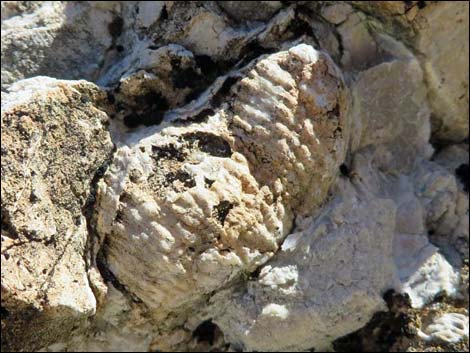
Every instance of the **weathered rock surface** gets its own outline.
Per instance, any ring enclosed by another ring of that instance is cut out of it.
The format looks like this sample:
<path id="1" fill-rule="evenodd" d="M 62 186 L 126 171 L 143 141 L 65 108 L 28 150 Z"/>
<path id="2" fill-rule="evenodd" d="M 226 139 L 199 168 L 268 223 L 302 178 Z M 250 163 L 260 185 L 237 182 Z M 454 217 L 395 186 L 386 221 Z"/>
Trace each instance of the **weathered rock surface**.
<path id="1" fill-rule="evenodd" d="M 238 346 L 249 351 L 296 351 L 314 348 L 320 351 L 328 348 L 332 340 L 362 327 L 376 311 L 383 309 L 382 293 L 394 282 L 393 245 L 394 218 L 396 210 L 393 201 L 384 199 L 361 200 L 353 193 L 332 202 L 325 212 L 303 230 L 291 234 L 287 237 L 275 259 L 261 269 L 258 279 L 248 282 L 246 291 L 234 297 L 215 321 L 228 336 L 228 340 Z"/>
<path id="2" fill-rule="evenodd" d="M 468 163 L 468 2 L 381 1 L 315 2 L 174 2 L 170 1 L 52 2 L 2 1 L 2 272 L 2 350 L 99 351 L 355 350 L 359 351 L 468 350 L 468 251 L 469 234 Z"/>
<path id="3" fill-rule="evenodd" d="M 246 77 L 232 87 L 233 98 L 212 114 L 207 123 L 165 128 L 131 147 L 125 146 L 117 150 L 115 158 L 98 189 L 98 231 L 106 245 L 104 249 L 109 267 L 123 285 L 151 308 L 159 311 L 159 315 L 198 300 L 228 283 L 243 272 L 252 272 L 274 254 L 283 238 L 291 230 L 294 216 L 309 214 L 324 201 L 344 156 L 347 142 L 342 133 L 347 134 L 349 102 L 340 73 L 330 58 L 306 45 L 300 45 L 261 60 L 245 72 Z M 149 259 L 144 268 L 140 262 Z"/>
<path id="4" fill-rule="evenodd" d="M 1 240 L 2 312 L 6 313 L 5 322 L 2 315 L 2 350 L 5 339 L 7 349 L 37 349 L 69 336 L 73 331 L 80 331 L 88 318 L 95 313 L 96 303 L 87 275 L 87 266 L 84 258 L 88 234 L 85 214 L 92 181 L 110 156 L 113 146 L 106 128 L 108 116 L 96 106 L 96 102 L 103 98 L 103 93 L 94 85 L 84 81 L 70 82 L 42 77 L 18 82 L 10 87 L 10 93 L 2 97 L 2 160 L 1 179 L 2 227 Z"/>

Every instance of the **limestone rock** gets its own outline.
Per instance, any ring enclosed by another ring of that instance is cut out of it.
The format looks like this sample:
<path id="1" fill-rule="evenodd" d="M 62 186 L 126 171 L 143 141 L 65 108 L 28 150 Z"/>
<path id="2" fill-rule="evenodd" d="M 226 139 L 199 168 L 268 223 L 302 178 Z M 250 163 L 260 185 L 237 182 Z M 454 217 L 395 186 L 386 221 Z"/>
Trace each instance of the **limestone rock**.
<path id="1" fill-rule="evenodd" d="M 65 79 L 78 79 L 83 78 L 92 80 L 99 67 L 98 63 L 104 58 L 105 50 L 110 46 L 113 40 L 108 28 L 113 22 L 113 15 L 111 11 L 93 9 L 85 2 L 78 3 L 43 2 L 30 14 L 23 14 L 2 20 L 2 43 L 1 47 L 2 67 L 2 89 L 18 80 L 34 76 L 45 75 Z"/>
<path id="2" fill-rule="evenodd" d="M 340 349 L 337 338 L 351 350 L 408 351 L 413 350 L 468 350 L 468 341 L 461 332 L 468 326 L 468 2 L 364 2 L 178 2 L 170 1 L 2 2 L 2 350 L 84 351 L 199 351 Z M 93 81 L 64 81 L 51 78 Z"/>
<path id="3" fill-rule="evenodd" d="M 348 16 L 353 13 L 353 9 L 350 4 L 344 3 L 332 4 L 334 5 L 327 6 L 322 9 L 322 16 L 328 21 L 336 25 L 340 24 L 347 20 Z"/>
<path id="4" fill-rule="evenodd" d="M 352 147 L 359 149 L 369 145 L 393 144 L 393 149 L 414 149 L 427 154 L 427 145 L 430 136 L 429 109 L 427 105 L 426 92 L 423 80 L 423 74 L 417 59 L 403 59 L 382 63 L 359 73 L 354 86 L 355 101 L 357 112 L 354 124 L 361 124 L 360 129 L 362 136 L 356 146 Z M 410 157 L 416 153 L 408 153 Z M 406 145 L 403 141 L 407 141 Z"/>
<path id="5" fill-rule="evenodd" d="M 235 342 L 235 346 L 245 350 L 284 351 L 301 351 L 314 348 L 321 351 L 328 348 L 333 340 L 359 328 L 378 310 L 383 308 L 382 293 L 394 280 L 394 266 L 391 252 L 393 238 L 395 206 L 392 200 L 378 199 L 360 200 L 357 196 L 345 194 L 344 198 L 335 200 L 324 212 L 303 231 L 289 235 L 274 260 L 261 269 L 258 279 L 248 282 L 247 289 L 234 297 L 216 318 L 216 322 L 228 336 L 229 341 Z"/>
<path id="6" fill-rule="evenodd" d="M 436 138 L 458 142 L 469 136 L 468 108 L 469 64 L 467 59 L 469 55 L 469 2 L 436 2 L 423 9 L 414 21 L 417 34 L 415 47 L 423 56 L 423 65 L 426 75 L 426 79 L 429 90 L 429 99 L 433 112 L 433 120 Z"/>
<path id="7" fill-rule="evenodd" d="M 329 187 L 334 181 L 335 172 L 344 157 L 347 140 L 348 98 L 341 75 L 329 57 L 306 45 L 300 45 L 260 60 L 245 72 L 245 77 L 231 88 L 229 101 L 212 114 L 206 123 L 164 128 L 133 145 L 120 147 L 110 168 L 98 186 L 98 230 L 105 243 L 105 252 L 110 270 L 127 289 L 160 315 L 195 302 L 233 280 L 243 272 L 251 272 L 272 257 L 282 239 L 290 230 L 294 216 L 308 214 L 326 200 Z"/>
<path id="8" fill-rule="evenodd" d="M 427 326 L 421 334 L 422 338 L 428 341 L 443 341 L 447 343 L 455 343 L 465 338 L 468 338 L 469 322 L 468 316 L 456 313 L 447 313 L 443 315 L 435 318 L 431 324 Z"/>
<path id="9" fill-rule="evenodd" d="M 2 214 L 2 250 L 1 265 L 2 287 L 2 307 L 8 315 L 2 317 L 2 345 L 11 349 L 37 349 L 83 328 L 87 318 L 95 313 L 96 301 L 87 277 L 87 267 L 84 258 L 88 234 L 84 208 L 90 195 L 91 184 L 97 173 L 109 157 L 113 147 L 106 127 L 107 115 L 96 106 L 103 94 L 95 85 L 82 81 L 72 82 L 43 78 L 19 81 L 2 100 L 2 174 L 1 192 Z"/>

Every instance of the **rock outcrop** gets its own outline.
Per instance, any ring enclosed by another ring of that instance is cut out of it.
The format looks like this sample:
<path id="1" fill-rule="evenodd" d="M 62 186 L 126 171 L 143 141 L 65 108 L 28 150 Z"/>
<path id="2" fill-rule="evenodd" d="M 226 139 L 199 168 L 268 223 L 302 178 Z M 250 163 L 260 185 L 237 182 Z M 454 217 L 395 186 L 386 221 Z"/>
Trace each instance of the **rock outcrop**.
<path id="1" fill-rule="evenodd" d="M 124 1 L 48 2 L 6 1 L 2 2 L 1 299 L 2 351 L 189 351 L 422 350 L 468 350 L 468 244 L 469 240 L 468 149 L 468 2 L 392 1 L 302 2 L 220 2 Z"/>
<path id="2" fill-rule="evenodd" d="M 2 350 L 5 339 L 7 349 L 28 349 L 35 350 L 80 332 L 96 310 L 96 300 L 89 282 L 87 271 L 86 252 L 88 236 L 87 221 L 87 208 L 93 206 L 93 195 L 92 184 L 112 155 L 113 146 L 107 129 L 108 117 L 99 107 L 99 101 L 106 97 L 96 85 L 83 81 L 72 82 L 40 77 L 19 82 L 10 87 L 10 92 L 2 98 L 2 145 L 1 192 L 2 214 L 1 246 L 2 306 Z M 4 326 L 3 312 L 8 323 Z"/>

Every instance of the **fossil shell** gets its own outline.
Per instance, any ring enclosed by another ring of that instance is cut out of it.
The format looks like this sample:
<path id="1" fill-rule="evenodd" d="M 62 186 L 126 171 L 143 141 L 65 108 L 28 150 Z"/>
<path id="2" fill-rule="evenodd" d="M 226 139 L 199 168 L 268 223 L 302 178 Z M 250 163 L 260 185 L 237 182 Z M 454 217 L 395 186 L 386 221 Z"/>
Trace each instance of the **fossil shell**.
<path id="1" fill-rule="evenodd" d="M 290 230 L 295 216 L 310 212 L 325 200 L 346 148 L 348 100 L 341 75 L 329 57 L 307 45 L 299 45 L 286 51 L 262 58 L 244 70 L 242 79 L 231 87 L 223 104 L 203 123 L 167 127 L 148 137 L 140 139 L 135 145 L 121 147 L 116 153 L 114 162 L 98 187 L 98 231 L 105 240 L 104 250 L 110 270 L 126 288 L 151 308 L 172 311 L 180 306 L 191 303 L 224 285 L 243 272 L 249 272 L 268 260 L 277 250 L 280 242 Z"/>

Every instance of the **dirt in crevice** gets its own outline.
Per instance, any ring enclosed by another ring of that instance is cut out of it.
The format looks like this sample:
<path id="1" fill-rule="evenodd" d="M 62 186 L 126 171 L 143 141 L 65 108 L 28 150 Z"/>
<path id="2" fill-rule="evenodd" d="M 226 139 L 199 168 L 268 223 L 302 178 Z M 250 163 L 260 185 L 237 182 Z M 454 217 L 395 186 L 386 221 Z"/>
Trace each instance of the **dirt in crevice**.
<path id="1" fill-rule="evenodd" d="M 418 331 L 431 323 L 434 318 L 445 313 L 458 313 L 465 314 L 468 309 L 468 263 L 460 269 L 463 274 L 461 278 L 462 285 L 460 296 L 450 297 L 444 292 L 437 294 L 431 302 L 421 309 L 412 308 L 409 296 L 390 290 L 385 293 L 384 299 L 390 311 L 376 313 L 368 323 L 362 328 L 333 342 L 334 351 L 341 352 L 352 351 L 375 352 L 424 351 L 450 352 L 468 351 L 468 337 L 456 343 L 449 343 L 438 341 L 425 341 L 418 336 Z"/>
<path id="2" fill-rule="evenodd" d="M 373 352 L 387 352 L 392 350 L 394 345 L 402 345 L 404 341 L 415 336 L 417 331 L 413 324 L 416 320 L 416 316 L 411 309 L 411 302 L 409 296 L 397 293 L 392 290 L 388 290 L 384 295 L 384 299 L 387 304 L 389 311 L 376 313 L 365 327 L 344 337 L 338 339 L 333 342 L 333 347 L 335 351 L 340 352 L 354 351 Z"/>

